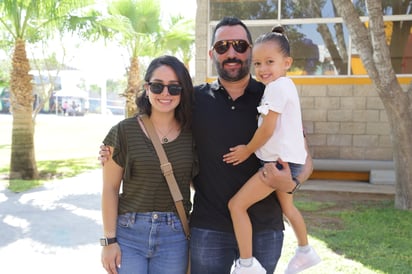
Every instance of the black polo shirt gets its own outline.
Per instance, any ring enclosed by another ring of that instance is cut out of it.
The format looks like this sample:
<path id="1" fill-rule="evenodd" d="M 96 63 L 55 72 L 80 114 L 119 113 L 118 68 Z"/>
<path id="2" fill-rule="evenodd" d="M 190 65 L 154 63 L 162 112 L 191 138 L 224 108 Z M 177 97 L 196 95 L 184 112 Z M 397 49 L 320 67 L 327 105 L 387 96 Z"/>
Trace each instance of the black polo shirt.
<path id="1" fill-rule="evenodd" d="M 223 162 L 223 155 L 228 152 L 230 147 L 241 144 L 248 144 L 257 128 L 257 119 L 258 115 L 257 108 L 264 91 L 264 85 L 251 78 L 245 90 L 244 94 L 233 101 L 226 91 L 217 81 L 210 84 L 204 84 L 195 88 L 195 95 L 192 126 L 199 159 L 200 169 L 198 176 L 194 178 L 195 195 L 193 211 L 191 217 L 191 226 L 196 227 L 221 231 L 234 232 L 228 207 L 228 201 L 259 168 L 259 163 L 254 154 L 240 165 L 234 166 Z M 268 230 L 284 230 L 281 208 L 276 196 L 273 192 L 269 197 L 253 205 L 248 211 L 255 231 Z"/>

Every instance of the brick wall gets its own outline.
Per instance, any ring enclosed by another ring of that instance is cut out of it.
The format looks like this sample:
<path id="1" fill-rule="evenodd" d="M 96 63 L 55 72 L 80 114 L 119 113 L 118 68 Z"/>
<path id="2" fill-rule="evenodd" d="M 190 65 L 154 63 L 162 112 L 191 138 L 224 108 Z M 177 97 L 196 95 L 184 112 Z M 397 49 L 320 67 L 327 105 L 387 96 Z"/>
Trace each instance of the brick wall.
<path id="1" fill-rule="evenodd" d="M 390 130 L 385 110 L 381 101 L 372 84 L 318 85 L 311 85 L 297 84 L 301 101 L 303 120 L 304 126 L 306 130 L 312 157 L 320 159 L 343 159 L 366 160 L 392 160 L 392 147 L 390 139 Z"/>

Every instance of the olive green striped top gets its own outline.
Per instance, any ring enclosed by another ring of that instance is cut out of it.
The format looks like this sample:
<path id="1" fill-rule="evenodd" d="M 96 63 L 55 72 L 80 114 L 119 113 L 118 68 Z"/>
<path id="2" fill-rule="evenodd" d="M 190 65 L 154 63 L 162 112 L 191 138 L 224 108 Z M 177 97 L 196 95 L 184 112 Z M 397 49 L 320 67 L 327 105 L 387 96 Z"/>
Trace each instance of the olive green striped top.
<path id="1" fill-rule="evenodd" d="M 103 141 L 104 144 L 114 147 L 113 156 L 113 160 L 119 165 L 124 168 L 123 180 L 119 197 L 119 214 L 123 214 L 129 212 L 176 212 L 174 202 L 171 196 L 166 180 L 161 171 L 160 167 L 160 163 L 155 150 L 150 140 L 144 133 L 135 117 L 124 120 L 113 126 Z M 183 196 L 186 211 L 189 212 L 191 208 L 190 195 L 190 183 L 193 177 L 197 174 L 198 170 L 197 158 L 193 141 L 191 131 L 187 130 L 181 132 L 179 136 L 174 140 L 163 145 L 168 158 L 172 165 L 174 174 Z"/>

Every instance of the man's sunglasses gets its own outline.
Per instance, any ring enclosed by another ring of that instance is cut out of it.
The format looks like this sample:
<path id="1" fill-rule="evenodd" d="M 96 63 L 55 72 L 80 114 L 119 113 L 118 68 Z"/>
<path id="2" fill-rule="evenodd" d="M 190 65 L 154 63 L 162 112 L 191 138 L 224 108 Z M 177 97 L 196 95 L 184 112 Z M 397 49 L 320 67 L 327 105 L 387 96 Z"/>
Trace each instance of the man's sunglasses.
<path id="1" fill-rule="evenodd" d="M 250 46 L 251 48 L 251 45 L 245 40 L 220 40 L 222 41 L 218 41 L 213 45 L 212 49 L 213 49 L 219 54 L 223 54 L 227 52 L 229 49 L 231 44 L 232 46 L 236 52 L 241 53 L 245 53 Z"/>
<path id="2" fill-rule="evenodd" d="M 180 85 L 174 84 L 165 85 L 161 83 L 153 82 L 149 82 L 148 84 L 150 88 L 150 91 L 155 94 L 161 94 L 163 91 L 164 87 L 167 87 L 170 95 L 175 96 L 180 95 L 183 89 Z"/>

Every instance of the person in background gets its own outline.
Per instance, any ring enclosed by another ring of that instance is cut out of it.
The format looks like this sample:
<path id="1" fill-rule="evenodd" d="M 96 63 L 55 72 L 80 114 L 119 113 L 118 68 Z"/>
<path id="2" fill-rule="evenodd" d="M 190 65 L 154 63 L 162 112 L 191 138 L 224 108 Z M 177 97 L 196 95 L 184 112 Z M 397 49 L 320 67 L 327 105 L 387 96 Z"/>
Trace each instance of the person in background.
<path id="1" fill-rule="evenodd" d="M 113 152 L 107 156 L 103 169 L 102 211 L 104 236 L 101 240 L 102 247 L 101 262 L 107 272 L 113 274 L 119 273 L 178 274 L 186 273 L 188 262 L 188 241 L 185 235 L 165 178 L 160 168 L 160 162 L 139 115 L 147 115 L 152 123 L 173 167 L 174 174 L 182 194 L 187 214 L 191 209 L 190 194 L 190 183 L 197 172 L 196 155 L 190 128 L 191 122 L 193 87 L 190 75 L 182 62 L 172 56 L 161 56 L 151 61 L 144 78 L 144 89 L 135 100 L 140 113 L 134 117 L 125 119 L 112 127 L 103 142 Z"/>
<path id="2" fill-rule="evenodd" d="M 212 83 L 206 83 L 195 87 L 193 109 L 192 130 L 199 161 L 199 174 L 192 179 L 195 192 L 192 212 L 190 217 L 191 235 L 190 246 L 191 274 L 216 274 L 229 273 L 235 261 L 239 256 L 239 251 L 228 206 L 229 201 L 252 175 L 260 169 L 260 163 L 253 154 L 242 165 L 233 166 L 222 161 L 222 155 L 226 153 L 229 147 L 249 142 L 257 128 L 257 108 L 264 91 L 264 84 L 253 79 L 250 74 L 252 40 L 250 31 L 242 21 L 234 17 L 224 17 L 215 27 L 212 37 L 212 46 L 208 53 L 216 68 L 218 79 Z M 249 211 L 253 227 L 253 253 L 268 273 L 273 273 L 281 253 L 284 227 L 282 210 L 277 196 L 272 192 L 265 199 L 250 207 Z M 292 191 L 297 185 L 291 176 L 288 164 L 280 162 L 284 168 L 280 170 L 272 163 L 265 164 L 260 173 L 262 181 L 279 191 L 284 192 Z M 303 170 L 297 178 L 301 183 L 308 179 L 313 169 L 312 158 L 308 155 Z M 103 165 L 111 152 L 106 146 L 100 146 L 99 158 Z"/>
<path id="3" fill-rule="evenodd" d="M 266 85 L 265 91 L 260 105 L 257 109 L 260 114 L 258 123 L 259 127 L 250 141 L 245 145 L 240 145 L 230 148 L 230 152 L 224 155 L 224 161 L 235 166 L 241 164 L 254 153 L 262 163 L 271 162 L 277 163 L 279 159 L 288 162 L 292 177 L 297 183 L 297 187 L 301 184 L 296 178 L 301 171 L 306 160 L 307 154 L 304 140 L 299 97 L 295 86 L 291 79 L 286 77 L 286 73 L 294 61 L 290 55 L 290 45 L 283 28 L 279 26 L 274 28 L 272 32 L 264 34 L 256 39 L 253 49 L 253 62 L 256 78 Z M 252 254 L 252 225 L 247 211 L 249 207 L 271 194 L 275 190 L 262 182 L 259 173 L 255 173 L 229 202 L 229 208 L 240 253 L 240 257 L 237 261 L 233 274 L 257 274 L 266 272 L 259 262 Z M 303 217 L 293 203 L 293 193 L 297 188 L 291 192 L 276 192 L 283 212 L 292 226 L 298 239 L 298 247 L 295 255 L 289 263 L 285 273 L 298 273 L 320 262 L 320 258 L 308 243 L 306 227 Z M 282 169 L 280 163 L 277 168 Z"/>
<path id="4" fill-rule="evenodd" d="M 68 110 L 69 106 L 67 101 L 64 101 L 64 102 L 62 106 L 63 114 L 65 117 Z"/>

